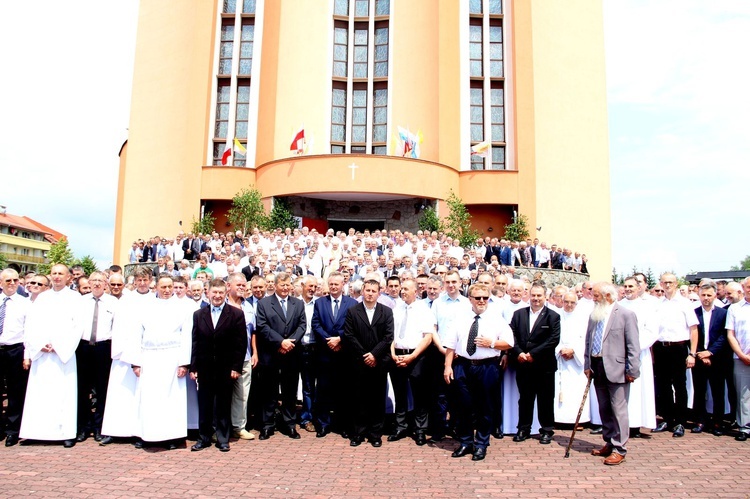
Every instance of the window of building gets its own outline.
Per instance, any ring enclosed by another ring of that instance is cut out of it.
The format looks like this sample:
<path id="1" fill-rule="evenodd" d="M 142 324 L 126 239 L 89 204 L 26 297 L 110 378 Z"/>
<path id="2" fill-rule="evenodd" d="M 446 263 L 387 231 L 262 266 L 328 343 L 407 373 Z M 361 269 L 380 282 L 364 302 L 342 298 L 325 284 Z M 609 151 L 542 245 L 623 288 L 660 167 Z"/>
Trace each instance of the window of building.
<path id="1" fill-rule="evenodd" d="M 215 138 L 221 138 L 226 139 L 228 130 L 230 89 L 230 82 L 227 80 L 222 80 L 219 84 L 217 91 L 216 118 L 216 121 L 214 134 Z"/>
<path id="2" fill-rule="evenodd" d="M 367 90 L 365 85 L 357 84 L 352 93 L 352 116 L 351 137 L 352 147 L 355 144 L 361 144 L 363 147 L 366 142 L 367 116 Z"/>
<path id="3" fill-rule="evenodd" d="M 388 75 L 388 48 L 389 29 L 386 22 L 384 23 L 378 23 L 375 29 L 375 46 L 374 69 L 374 77 L 378 78 L 387 77 Z"/>
<path id="4" fill-rule="evenodd" d="M 489 0 L 489 14 L 492 15 L 501 15 L 503 14 L 502 7 L 502 0 Z"/>
<path id="5" fill-rule="evenodd" d="M 334 15 L 341 16 L 348 16 L 349 12 L 349 0 L 335 0 L 334 5 Z"/>
<path id="6" fill-rule="evenodd" d="M 490 91 L 491 119 L 491 138 L 492 142 L 505 142 L 504 111 L 504 92 L 503 88 L 494 88 L 494 84 Z"/>
<path id="7" fill-rule="evenodd" d="M 219 63 L 219 75 L 227 75 L 231 74 L 232 67 L 232 63 L 234 31 L 234 27 L 233 20 L 229 19 L 225 19 L 221 28 L 221 37 Z"/>
<path id="8" fill-rule="evenodd" d="M 481 19 L 477 24 L 477 20 L 472 19 L 472 24 L 470 24 L 470 43 L 469 47 L 470 51 L 470 77 L 479 77 L 483 76 L 483 46 L 482 48 L 483 37 Z"/>
<path id="9" fill-rule="evenodd" d="M 387 87 L 383 84 L 379 84 L 374 88 L 373 95 L 373 116 L 372 139 L 373 144 L 380 143 L 384 145 L 387 141 L 387 96 L 388 92 Z"/>
<path id="10" fill-rule="evenodd" d="M 252 63 L 254 40 L 254 19 L 243 19 L 240 38 L 239 71 L 239 75 L 251 75 Z"/>
<path id="11" fill-rule="evenodd" d="M 503 54 L 502 31 L 502 27 L 499 21 L 493 21 L 489 28 L 490 48 L 490 77 L 504 77 L 503 68 Z"/>
<path id="12" fill-rule="evenodd" d="M 482 5 L 483 1 L 481 0 L 470 0 L 469 3 L 469 10 L 471 14 L 482 14 Z"/>
<path id="13" fill-rule="evenodd" d="M 236 0 L 224 0 L 223 3 L 222 12 L 224 13 L 228 13 L 232 14 L 236 12 Z"/>
<path id="14" fill-rule="evenodd" d="M 369 0 L 355 0 L 355 17 L 369 17 Z"/>
<path id="15" fill-rule="evenodd" d="M 472 142 L 480 142 L 484 140 L 484 113 L 483 106 L 484 102 L 483 89 L 481 84 L 474 84 L 473 82 L 470 93 L 471 139 Z"/>
<path id="16" fill-rule="evenodd" d="M 255 14 L 256 10 L 256 0 L 243 0 L 243 7 L 242 12 L 245 14 Z"/>
<path id="17" fill-rule="evenodd" d="M 363 79 L 368 77 L 368 34 L 367 23 L 356 23 L 354 31 L 354 49 L 353 62 L 354 60 L 353 74 L 354 78 L 358 78 Z"/>
<path id="18" fill-rule="evenodd" d="M 332 94 L 331 134 L 332 149 L 335 145 L 338 151 L 338 146 L 344 149 L 346 140 L 346 102 L 347 94 L 345 84 L 340 82 L 334 82 Z"/>
<path id="19" fill-rule="evenodd" d="M 347 23 L 340 21 L 336 21 L 334 27 L 334 42 L 333 65 L 333 76 L 335 77 L 346 78 L 348 69 L 348 32 Z"/>
<path id="20" fill-rule="evenodd" d="M 390 0 L 376 0 L 375 7 L 375 16 L 388 16 L 390 12 Z"/>

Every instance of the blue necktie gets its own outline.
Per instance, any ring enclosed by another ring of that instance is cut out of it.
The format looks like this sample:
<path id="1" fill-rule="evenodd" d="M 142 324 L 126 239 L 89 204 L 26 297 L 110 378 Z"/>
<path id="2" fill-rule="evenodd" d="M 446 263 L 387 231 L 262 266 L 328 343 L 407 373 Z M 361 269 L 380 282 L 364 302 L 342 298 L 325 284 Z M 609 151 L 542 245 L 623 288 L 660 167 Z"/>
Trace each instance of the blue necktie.
<path id="1" fill-rule="evenodd" d="M 218 322 L 218 320 L 222 310 L 220 307 L 212 307 L 212 321 L 214 328 L 215 328 Z"/>
<path id="2" fill-rule="evenodd" d="M 334 302 L 334 306 L 333 315 L 334 321 L 337 319 L 339 311 L 339 299 L 335 299 Z"/>
<path id="3" fill-rule="evenodd" d="M 284 299 L 282 300 L 281 301 L 281 305 L 283 313 L 285 318 L 287 318 L 287 309 L 286 300 Z"/>
<path id="4" fill-rule="evenodd" d="M 591 354 L 596 356 L 601 355 L 602 343 L 604 327 L 604 321 L 599 321 L 596 325 L 593 341 Z"/>
<path id="5" fill-rule="evenodd" d="M 6 306 L 7 302 L 10 298 L 9 296 L 5 296 L 3 300 L 2 304 L 0 304 L 0 335 L 2 335 L 4 328 L 4 322 L 6 314 Z"/>

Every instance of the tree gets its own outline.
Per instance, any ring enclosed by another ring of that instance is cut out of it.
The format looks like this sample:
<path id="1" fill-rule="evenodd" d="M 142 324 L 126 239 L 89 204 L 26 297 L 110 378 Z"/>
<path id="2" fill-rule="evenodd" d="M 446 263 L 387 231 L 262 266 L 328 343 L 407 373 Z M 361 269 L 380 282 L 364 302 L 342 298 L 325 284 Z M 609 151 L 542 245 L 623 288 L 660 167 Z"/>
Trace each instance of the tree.
<path id="1" fill-rule="evenodd" d="M 435 232 L 439 232 L 443 230 L 441 221 L 433 207 L 427 207 L 423 212 L 418 222 L 418 226 L 420 230 L 424 231 Z"/>
<path id="2" fill-rule="evenodd" d="M 67 239 L 63 237 L 56 243 L 52 245 L 47 255 L 48 263 L 40 264 L 37 269 L 37 273 L 48 275 L 52 266 L 58 264 L 63 264 L 69 267 L 74 263 L 74 256 L 72 251 L 69 247 Z"/>
<path id="3" fill-rule="evenodd" d="M 518 242 L 526 240 L 530 235 L 527 227 L 528 223 L 528 219 L 525 215 L 519 214 L 513 223 L 504 226 L 506 240 Z"/>
<path id="4" fill-rule="evenodd" d="M 746 270 L 750 270 L 750 255 L 748 255 L 740 262 L 739 266 L 732 266 L 731 265 L 730 270 L 735 271 Z"/>
<path id="5" fill-rule="evenodd" d="M 196 220 L 193 216 L 191 227 L 192 233 L 196 234 L 210 234 L 214 231 L 215 219 L 212 215 L 212 211 L 205 211 L 203 215 L 200 220 Z"/>
<path id="6" fill-rule="evenodd" d="M 228 213 L 228 219 L 235 229 L 240 229 L 245 235 L 254 228 L 262 228 L 267 226 L 268 220 L 262 201 L 262 196 L 259 190 L 252 185 L 250 189 L 243 189 L 236 194 L 232 200 L 232 206 Z"/>
<path id="7" fill-rule="evenodd" d="M 7 261 L 6 256 L 0 253 L 0 269 L 5 269 L 7 266 Z"/>
<path id="8" fill-rule="evenodd" d="M 74 265 L 80 265 L 83 269 L 86 276 L 88 276 L 92 273 L 99 270 L 96 263 L 90 255 L 86 255 L 81 258 L 74 260 Z"/>
<path id="9" fill-rule="evenodd" d="M 611 277 L 613 285 L 622 285 L 624 280 L 622 276 L 618 274 L 615 267 L 613 267 L 612 270 L 612 277 Z"/>
<path id="10" fill-rule="evenodd" d="M 274 198 L 273 206 L 268 216 L 265 228 L 271 231 L 277 228 L 281 228 L 281 229 L 297 227 L 298 223 L 291 210 L 287 201 L 281 198 Z"/>
<path id="11" fill-rule="evenodd" d="M 474 244 L 480 235 L 478 231 L 472 229 L 470 224 L 471 216 L 463 202 L 451 189 L 446 202 L 451 213 L 444 219 L 444 228 L 446 235 L 459 240 L 462 247 L 468 247 Z"/>

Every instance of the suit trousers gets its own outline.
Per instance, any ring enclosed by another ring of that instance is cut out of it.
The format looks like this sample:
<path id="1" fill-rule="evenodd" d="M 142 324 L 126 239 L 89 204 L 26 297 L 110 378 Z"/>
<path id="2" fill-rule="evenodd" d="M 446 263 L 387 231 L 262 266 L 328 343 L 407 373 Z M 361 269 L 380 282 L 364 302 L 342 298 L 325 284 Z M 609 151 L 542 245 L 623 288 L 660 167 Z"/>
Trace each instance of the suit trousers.
<path id="1" fill-rule="evenodd" d="M 408 428 L 407 414 L 411 413 L 413 420 L 413 429 L 417 432 L 425 433 L 428 428 L 428 388 L 425 380 L 428 373 L 424 371 L 426 356 L 422 355 L 406 367 L 397 367 L 394 362 L 390 370 L 390 376 L 395 398 L 395 408 L 396 432 L 406 432 Z"/>
<path id="2" fill-rule="evenodd" d="M 17 345 L 0 346 L 0 393 L 7 393 L 7 404 L 1 428 L 4 428 L 7 435 L 17 436 L 20 429 L 29 371 L 23 368 L 24 352 L 24 346 L 22 342 Z M 0 410 L 3 408 L 2 400 L 0 400 Z"/>
<path id="3" fill-rule="evenodd" d="M 317 345 L 318 352 L 316 352 L 317 380 L 313 405 L 313 413 L 317 430 L 327 430 L 333 424 L 340 431 L 347 432 L 351 431 L 351 403 L 346 399 L 348 393 L 355 393 L 347 387 L 352 379 L 345 365 L 342 351 L 336 352 L 319 352 L 323 349 L 330 349 L 325 345 Z M 331 412 L 333 412 L 335 419 L 332 420 Z"/>
<path id="4" fill-rule="evenodd" d="M 247 429 L 247 422 L 248 402 L 251 385 L 252 374 L 251 359 L 243 362 L 243 368 L 239 378 L 234 381 L 233 393 L 231 407 L 231 420 L 232 426 L 235 431 L 239 431 L 243 429 Z"/>
<path id="5" fill-rule="evenodd" d="M 352 396 L 354 405 L 353 424 L 353 435 L 359 438 L 382 439 L 386 405 L 387 383 L 387 369 L 379 363 L 374 367 L 368 367 L 360 363 L 352 368 L 352 392 L 348 395 Z"/>
<path id="6" fill-rule="evenodd" d="M 694 419 L 696 423 L 709 423 L 715 425 L 721 424 L 724 416 L 725 385 L 724 372 L 725 367 L 719 363 L 713 363 L 707 367 L 700 359 L 696 359 L 696 363 L 692 370 L 693 388 L 694 392 L 693 403 L 693 407 Z M 710 384 L 713 403 L 713 409 L 712 420 L 707 420 L 706 401 L 707 388 Z M 713 356 L 709 357 L 713 362 L 717 359 Z"/>
<path id="7" fill-rule="evenodd" d="M 426 351 L 426 358 L 428 377 L 427 381 L 430 399 L 429 406 L 429 423 L 431 434 L 435 437 L 441 438 L 446 434 L 450 432 L 450 427 L 453 422 L 449 422 L 447 418 L 449 410 L 449 391 L 450 387 L 445 383 L 443 375 L 444 369 L 444 356 L 434 345 L 430 345 Z"/>
<path id="8" fill-rule="evenodd" d="M 519 364 L 517 366 L 516 380 L 519 393 L 518 405 L 519 409 L 518 430 L 530 432 L 533 419 L 535 401 L 538 409 L 538 419 L 541 427 L 540 434 L 552 434 L 554 427 L 554 413 L 555 373 L 543 371 L 528 364 Z"/>
<path id="9" fill-rule="evenodd" d="M 750 433 L 750 366 L 746 365 L 739 359 L 733 359 L 734 363 L 734 373 L 735 385 L 737 392 L 737 407 L 736 414 L 737 422 L 742 432 Z"/>
<path id="10" fill-rule="evenodd" d="M 300 416 L 300 422 L 301 424 L 313 421 L 313 403 L 315 395 L 316 387 L 315 381 L 316 377 L 316 368 L 315 343 L 306 345 L 301 344 L 297 346 L 301 351 L 301 355 L 300 370 L 302 386 L 302 406 Z"/>
<path id="11" fill-rule="evenodd" d="M 461 444 L 484 449 L 489 445 L 493 422 L 493 404 L 499 388 L 499 367 L 497 362 L 489 362 L 478 365 L 474 365 L 465 359 L 457 359 L 453 365 L 452 398 L 451 405 L 454 409 L 456 419 L 455 426 L 457 436 Z"/>
<path id="12" fill-rule="evenodd" d="M 299 384 L 300 369 L 299 364 L 299 352 L 294 349 L 286 354 L 278 354 L 273 357 L 272 365 L 259 367 L 259 382 L 262 393 L 261 401 L 262 421 L 262 429 L 271 430 L 275 428 L 275 412 L 279 398 L 279 386 L 281 390 L 281 415 L 286 432 L 295 427 L 296 421 L 296 413 L 297 391 Z"/>
<path id="13" fill-rule="evenodd" d="M 198 372 L 198 380 L 199 432 L 201 440 L 205 443 L 210 443 L 215 428 L 218 444 L 225 444 L 229 442 L 231 426 L 232 399 L 235 382 L 230 375 L 230 368 L 223 368 L 205 369 Z"/>
<path id="14" fill-rule="evenodd" d="M 81 341 L 76 351 L 78 403 L 77 416 L 77 432 L 101 431 L 111 364 L 111 340 L 97 342 L 91 346 L 88 341 Z M 95 400 L 92 414 L 92 395 Z"/>
<path id="15" fill-rule="evenodd" d="M 626 444 L 629 438 L 628 402 L 630 389 L 630 383 L 612 383 L 607 378 L 602 359 L 591 357 L 591 368 L 593 372 L 595 389 L 599 407 L 599 412 L 602 423 L 602 436 L 606 443 L 622 456 L 626 455 Z"/>
<path id="16" fill-rule="evenodd" d="M 657 412 L 671 429 L 678 424 L 685 424 L 687 416 L 686 359 L 688 355 L 688 343 L 667 346 L 657 341 L 653 347 L 655 382 L 657 401 Z"/>

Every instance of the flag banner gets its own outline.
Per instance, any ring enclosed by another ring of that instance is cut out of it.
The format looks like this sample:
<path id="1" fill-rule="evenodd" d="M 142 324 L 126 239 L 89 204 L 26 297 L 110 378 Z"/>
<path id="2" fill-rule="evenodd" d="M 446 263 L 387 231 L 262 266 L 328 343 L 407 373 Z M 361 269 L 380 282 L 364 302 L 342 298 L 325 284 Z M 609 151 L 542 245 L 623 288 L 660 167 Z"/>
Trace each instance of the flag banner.
<path id="1" fill-rule="evenodd" d="M 230 140 L 228 138 L 225 147 L 225 149 L 222 155 L 221 162 L 222 165 L 225 166 L 228 164 L 233 153 L 233 140 Z"/>
<path id="2" fill-rule="evenodd" d="M 398 138 L 396 146 L 396 155 L 404 157 L 419 158 L 420 154 L 420 143 L 422 142 L 423 138 L 421 131 L 418 131 L 416 135 L 410 132 L 410 131 L 399 126 L 398 128 Z"/>
<path id="3" fill-rule="evenodd" d="M 304 151 L 305 142 L 305 138 L 304 127 L 295 134 L 290 147 L 290 151 L 292 151 L 296 154 L 302 154 Z"/>
<path id="4" fill-rule="evenodd" d="M 491 151 L 491 144 L 488 140 L 477 144 L 471 147 L 471 156 L 475 155 L 484 158 L 489 158 Z"/>

